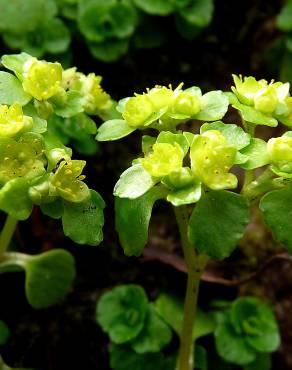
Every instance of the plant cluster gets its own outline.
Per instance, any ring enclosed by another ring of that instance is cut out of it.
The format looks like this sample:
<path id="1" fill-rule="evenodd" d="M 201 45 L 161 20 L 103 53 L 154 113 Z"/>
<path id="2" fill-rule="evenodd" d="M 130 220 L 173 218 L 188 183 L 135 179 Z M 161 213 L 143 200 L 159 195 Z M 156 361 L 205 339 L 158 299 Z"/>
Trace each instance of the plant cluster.
<path id="1" fill-rule="evenodd" d="M 249 222 L 251 206 L 258 205 L 264 220 L 275 236 L 290 252 L 292 246 L 287 214 L 282 214 L 283 206 L 292 204 L 292 188 L 290 182 L 292 176 L 291 131 L 265 141 L 255 135 L 257 125 L 276 127 L 279 122 L 290 127 L 292 122 L 292 99 L 289 92 L 289 83 L 261 80 L 233 75 L 234 85 L 231 92 L 213 91 L 203 95 L 197 86 L 183 90 L 181 85 L 176 88 L 159 86 L 149 89 L 145 93 L 122 99 L 117 107 L 121 118 L 107 121 L 98 128 L 97 141 L 108 141 L 120 139 L 137 130 L 151 129 L 158 132 L 157 136 L 143 135 L 142 140 L 142 156 L 134 160 L 131 167 L 123 172 L 114 189 L 116 200 L 116 227 L 125 254 L 139 256 L 143 251 L 148 239 L 148 228 L 154 203 L 162 198 L 173 206 L 180 232 L 183 250 L 188 270 L 188 279 L 185 306 L 185 315 L 181 333 L 181 343 L 178 356 L 177 370 L 193 369 L 192 337 L 189 329 L 193 322 L 200 277 L 209 259 L 222 259 L 231 255 Z M 276 327 L 270 315 L 272 337 L 266 336 L 271 347 L 257 346 L 255 339 L 242 346 L 250 356 L 240 364 L 246 364 L 255 360 L 257 351 L 269 352 L 275 350 L 279 344 Z M 230 105 L 237 110 L 243 122 L 243 127 L 221 121 Z M 192 120 L 204 121 L 198 134 L 176 126 Z M 244 182 L 239 191 L 238 171 L 236 167 L 244 171 Z M 222 356 L 224 344 L 217 339 L 218 351 Z M 239 336 L 246 335 L 245 328 L 236 328 Z M 260 305 L 257 301 L 251 300 L 245 306 Z M 228 329 L 221 322 L 220 330 Z M 266 323 L 254 323 L 261 328 Z M 227 361 L 235 361 L 227 356 Z M 237 193 L 230 189 L 238 189 Z"/>
<path id="2" fill-rule="evenodd" d="M 15 55 L 3 55 L 1 64 L 14 73 L 0 71 L 0 209 L 7 213 L 8 217 L 0 237 L 0 271 L 14 271 L 16 267 L 24 269 L 26 274 L 25 288 L 28 301 L 34 308 L 41 308 L 54 304 L 68 292 L 75 275 L 74 260 L 70 253 L 62 249 L 56 249 L 34 256 L 16 252 L 6 252 L 18 220 L 25 220 L 30 216 L 34 206 L 39 206 L 44 214 L 55 219 L 61 219 L 64 233 L 77 243 L 81 244 L 98 245 L 103 238 L 102 234 L 104 201 L 96 191 L 89 189 L 84 181 L 85 177 L 82 173 L 86 162 L 72 158 L 72 149 L 63 145 L 55 133 L 53 121 L 70 119 L 80 125 L 79 130 L 84 130 L 87 135 L 87 128 L 95 133 L 95 124 L 87 114 L 97 114 L 111 106 L 111 99 L 100 87 L 100 77 L 93 74 L 86 76 L 76 71 L 76 69 L 64 70 L 59 63 L 52 63 L 37 59 L 25 53 Z"/>
<path id="3" fill-rule="evenodd" d="M 137 369 L 173 368 L 176 360 L 176 370 L 206 369 L 204 350 L 193 346 L 196 338 L 214 332 L 216 345 L 219 355 L 228 362 L 250 367 L 262 361 L 267 365 L 263 369 L 269 369 L 269 353 L 277 349 L 279 342 L 278 328 L 272 311 L 266 304 L 255 298 L 243 297 L 212 317 L 197 310 L 197 300 L 201 276 L 210 258 L 221 260 L 231 255 L 250 221 L 251 207 L 257 207 L 274 236 L 291 252 L 290 214 L 292 207 L 292 134 L 289 130 L 279 137 L 273 137 L 266 141 L 256 136 L 256 125 L 275 127 L 280 123 L 292 127 L 292 98 L 289 92 L 289 83 L 258 81 L 252 77 L 233 76 L 234 84 L 230 92 L 214 91 L 203 94 L 200 88 L 195 86 L 183 90 L 183 83 L 176 87 L 155 86 L 144 93 L 125 98 L 116 103 L 100 87 L 101 78 L 93 74 L 85 75 L 72 68 L 64 70 L 60 64 L 39 60 L 25 53 L 3 56 L 2 65 L 11 72 L 0 71 L 0 207 L 8 216 L 0 237 L 0 272 L 13 271 L 17 268 L 24 269 L 26 275 L 25 288 L 28 301 L 34 308 L 43 308 L 58 302 L 69 290 L 75 275 L 74 260 L 69 252 L 59 249 L 33 256 L 16 252 L 6 252 L 18 221 L 27 219 L 36 205 L 47 216 L 62 220 L 64 234 L 79 244 L 98 245 L 102 239 L 104 201 L 96 191 L 89 189 L 84 180 L 83 169 L 86 161 L 72 159 L 72 150 L 66 145 L 71 137 L 79 148 L 89 148 L 95 134 L 97 141 L 104 142 L 123 138 L 135 131 L 142 131 L 141 154 L 121 175 L 114 188 L 116 227 L 125 255 L 140 256 L 148 240 L 148 229 L 154 204 L 159 200 L 167 201 L 173 209 L 178 225 L 187 271 L 187 286 L 184 307 L 165 294 L 160 294 L 154 302 L 149 301 L 144 290 L 136 285 L 118 287 L 102 296 L 97 306 L 97 320 L 112 341 L 111 365 L 114 370 L 121 370 L 130 366 Z M 176 359 L 161 352 L 171 341 L 174 331 L 180 343 Z M 222 122 L 230 105 L 237 111 L 242 120 L 242 126 Z M 90 116 L 98 116 L 106 121 L 97 129 Z M 66 131 L 75 132 L 76 136 L 68 135 Z"/>
<path id="4" fill-rule="evenodd" d="M 37 57 L 41 57 L 46 54 L 60 55 L 67 52 L 72 38 L 83 36 L 92 56 L 107 63 L 117 60 L 128 51 L 131 42 L 138 48 L 146 48 L 158 46 L 164 41 L 159 24 L 159 17 L 174 16 L 178 32 L 184 37 L 192 39 L 211 22 L 213 11 L 213 0 L 177 0 L 157 1 L 149 0 L 145 1 L 137 0 L 34 0 L 24 1 L 19 0 L 8 3 L 4 0 L 0 4 L 1 9 L 0 22 L 0 32 L 5 43 L 12 49 L 19 49 L 27 52 Z"/>

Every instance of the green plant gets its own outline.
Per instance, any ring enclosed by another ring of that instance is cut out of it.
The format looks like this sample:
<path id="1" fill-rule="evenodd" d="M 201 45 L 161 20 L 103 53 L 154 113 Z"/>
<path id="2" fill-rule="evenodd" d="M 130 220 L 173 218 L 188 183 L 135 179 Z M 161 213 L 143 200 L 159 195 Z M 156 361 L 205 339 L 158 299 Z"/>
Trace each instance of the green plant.
<path id="1" fill-rule="evenodd" d="M 93 75 L 85 76 L 73 69 L 64 70 L 60 64 L 39 60 L 25 53 L 15 55 L 3 55 L 2 64 L 15 74 L 2 71 L 0 73 L 0 210 L 8 214 L 0 236 L 0 272 L 14 271 L 19 268 L 25 271 L 25 290 L 28 301 L 34 308 L 43 308 L 56 303 L 68 292 L 75 276 L 75 269 L 73 256 L 65 250 L 57 249 L 33 256 L 17 252 L 7 252 L 18 221 L 28 219 L 34 206 L 39 206 L 43 213 L 55 219 L 61 219 L 64 233 L 77 243 L 81 244 L 98 245 L 102 239 L 103 214 L 104 202 L 97 192 L 88 188 L 84 181 L 85 177 L 82 173 L 86 161 L 72 159 L 72 150 L 61 143 L 51 127 L 53 118 L 79 120 L 87 120 L 93 124 L 87 114 L 96 114 L 101 111 L 105 111 L 112 103 L 108 95 L 102 91 L 99 84 L 100 78 Z"/>
<path id="2" fill-rule="evenodd" d="M 4 1 L 0 2 L 1 11 L 0 20 L 0 32 L 6 45 L 13 49 L 19 49 L 40 58 L 46 54 L 57 55 L 65 60 L 70 60 L 69 47 L 72 39 L 83 37 L 92 55 L 96 58 L 106 62 L 111 62 L 118 59 L 127 52 L 131 43 L 138 48 L 149 48 L 160 45 L 164 41 L 157 16 L 164 17 L 173 15 L 177 29 L 183 37 L 192 39 L 211 22 L 213 11 L 213 0 L 200 0 L 174 1 L 104 0 L 28 0 L 24 2 L 17 0 L 8 4 Z"/>
<path id="3" fill-rule="evenodd" d="M 276 350 L 280 343 L 280 338 L 278 326 L 273 312 L 269 306 L 254 297 L 242 297 L 234 301 L 225 311 L 217 313 L 217 327 L 215 333 L 216 348 L 218 352 L 226 361 L 240 365 L 244 365 L 251 364 L 261 358 L 265 361 L 269 362 L 268 354 Z"/>
<path id="4" fill-rule="evenodd" d="M 233 76 L 235 86 L 231 92 L 212 91 L 203 95 L 198 87 L 193 87 L 183 90 L 181 84 L 175 89 L 157 86 L 144 93 L 120 100 L 116 109 L 120 112 L 120 118 L 107 121 L 99 127 L 97 137 L 100 142 L 121 139 L 136 130 L 146 130 L 159 131 L 156 136 L 144 135 L 142 139 L 142 156 L 134 160 L 131 167 L 122 173 L 114 189 L 116 218 L 116 227 L 125 254 L 129 256 L 140 256 L 148 240 L 148 228 L 154 203 L 161 199 L 171 203 L 176 217 L 188 273 L 183 323 L 180 332 L 180 346 L 177 363 L 177 370 L 189 370 L 193 368 L 194 359 L 192 350 L 193 342 L 191 328 L 195 319 L 200 278 L 209 259 L 221 260 L 231 255 L 250 220 L 250 208 L 258 205 L 264 219 L 276 238 L 290 251 L 292 244 L 289 222 L 292 203 L 291 170 L 291 132 L 287 131 L 283 136 L 265 141 L 255 136 L 257 124 L 276 127 L 279 122 L 289 127 L 292 123 L 292 99 L 289 93 L 289 83 L 258 81 L 252 77 Z M 229 103 L 237 110 L 242 120 L 242 127 L 232 124 L 226 124 L 219 120 L 225 116 Z M 193 120 L 210 121 L 201 125 L 199 134 L 176 127 Z M 238 179 L 233 170 L 235 165 L 244 175 L 243 186 L 239 187 Z M 287 212 L 283 213 L 284 203 Z M 263 170 L 255 172 L 258 167 Z M 278 346 L 274 343 L 273 350 Z"/>
<path id="5" fill-rule="evenodd" d="M 97 305 L 97 321 L 109 336 L 112 343 L 110 354 L 111 369 L 118 370 L 127 368 L 131 365 L 136 369 L 154 369 L 158 368 L 173 369 L 175 365 L 175 358 L 172 356 L 165 357 L 161 352 L 170 342 L 174 331 L 179 337 L 183 316 L 183 303 L 166 293 L 161 293 L 154 302 L 149 302 L 145 292 L 142 287 L 135 285 L 123 285 L 115 288 L 111 291 L 103 294 Z M 213 319 L 205 313 L 198 311 L 198 317 L 191 336 L 195 339 L 206 335 L 214 331 L 215 327 Z M 196 369 L 206 370 L 206 354 L 202 347 L 197 347 L 198 359 L 196 363 Z"/>

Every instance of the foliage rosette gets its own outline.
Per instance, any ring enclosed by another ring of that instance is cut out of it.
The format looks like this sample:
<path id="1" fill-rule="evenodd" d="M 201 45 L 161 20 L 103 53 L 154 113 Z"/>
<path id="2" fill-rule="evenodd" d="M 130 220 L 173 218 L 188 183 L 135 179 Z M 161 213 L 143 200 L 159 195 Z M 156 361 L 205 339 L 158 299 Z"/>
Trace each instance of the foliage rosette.
<path id="1" fill-rule="evenodd" d="M 216 315 L 217 319 L 217 327 L 215 333 L 215 342 L 218 353 L 224 360 L 241 366 L 249 364 L 256 360 L 259 355 L 275 351 L 280 346 L 280 338 L 278 325 L 274 314 L 272 310 L 268 305 L 257 298 L 253 297 L 243 297 L 234 301 L 228 310 L 220 312 Z"/>

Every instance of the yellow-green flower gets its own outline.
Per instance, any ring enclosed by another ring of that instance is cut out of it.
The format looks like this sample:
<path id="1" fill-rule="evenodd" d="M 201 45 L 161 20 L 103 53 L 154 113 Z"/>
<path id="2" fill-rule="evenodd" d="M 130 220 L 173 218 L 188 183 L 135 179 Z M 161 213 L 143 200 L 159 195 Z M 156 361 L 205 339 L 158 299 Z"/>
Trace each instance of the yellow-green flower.
<path id="1" fill-rule="evenodd" d="M 59 163 L 53 171 L 52 176 L 50 180 L 50 195 L 54 196 L 58 195 L 68 201 L 73 202 L 80 202 L 84 200 L 89 197 L 89 190 L 86 184 L 82 180 L 86 177 L 81 174 L 86 163 L 85 161 L 79 160 L 74 160 L 66 161 L 64 160 Z"/>
<path id="2" fill-rule="evenodd" d="M 144 158 L 140 159 L 140 161 L 149 174 L 154 177 L 163 177 L 168 175 L 175 171 L 179 170 L 182 167 L 183 163 L 184 154 L 182 149 L 176 142 L 174 145 L 166 143 L 155 143 L 152 148 L 154 150 Z"/>
<path id="3" fill-rule="evenodd" d="M 62 68 L 61 64 L 57 63 L 53 63 L 44 61 L 40 61 L 35 58 L 31 58 L 24 64 L 23 71 L 23 89 L 28 93 L 38 100 L 46 100 L 55 95 L 59 92 L 61 84 L 62 78 Z"/>
<path id="4" fill-rule="evenodd" d="M 155 86 L 155 87 L 147 91 L 147 94 L 154 107 L 155 110 L 161 110 L 159 109 L 170 107 L 174 102 L 175 98 L 174 91 L 170 88 L 168 88 L 164 86 Z"/>
<path id="5" fill-rule="evenodd" d="M 192 168 L 195 174 L 205 185 L 214 190 L 229 189 L 236 188 L 237 184 L 237 179 L 235 175 L 229 172 L 230 168 L 233 166 L 237 150 L 233 147 L 229 146 L 225 137 L 217 130 L 209 130 L 198 136 L 196 138 L 191 148 L 191 158 Z"/>
<path id="6" fill-rule="evenodd" d="M 154 111 L 154 107 L 152 103 L 147 94 L 137 95 L 129 99 L 125 105 L 124 111 L 122 115 L 129 125 L 133 127 L 137 127 L 142 126 L 145 121 L 151 116 Z"/>
<path id="7" fill-rule="evenodd" d="M 0 105 L 0 137 L 12 137 L 24 130 L 30 129 L 33 123 L 33 121 L 31 117 L 23 115 L 22 108 L 20 104 L 16 103 L 9 107 L 6 105 Z"/>
<path id="8" fill-rule="evenodd" d="M 276 173 L 280 171 L 285 178 L 285 173 L 287 173 L 287 177 L 291 177 L 292 171 L 292 137 L 288 136 L 281 136 L 283 137 L 274 138 L 270 139 L 267 144 L 267 148 L 270 158 L 272 165 L 272 170 L 275 170 Z"/>
<path id="9" fill-rule="evenodd" d="M 181 92 L 176 98 L 174 102 L 173 109 L 174 112 L 177 113 L 189 116 L 193 116 L 195 115 L 200 111 L 201 107 L 200 98 L 197 96 L 188 92 Z"/>

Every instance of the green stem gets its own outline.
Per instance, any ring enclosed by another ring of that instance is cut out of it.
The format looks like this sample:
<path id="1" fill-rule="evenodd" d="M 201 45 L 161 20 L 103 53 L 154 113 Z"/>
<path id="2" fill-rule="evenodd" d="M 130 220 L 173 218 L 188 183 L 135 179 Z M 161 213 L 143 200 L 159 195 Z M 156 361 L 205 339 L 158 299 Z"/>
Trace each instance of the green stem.
<path id="1" fill-rule="evenodd" d="M 243 126 L 246 132 L 253 138 L 255 134 L 255 124 L 254 124 L 247 122 L 242 118 L 242 120 Z M 253 181 L 254 177 L 254 170 L 246 170 L 244 179 L 243 188 L 244 189 Z"/>
<path id="2" fill-rule="evenodd" d="M 194 247 L 189 242 L 187 234 L 189 216 L 188 218 L 187 206 L 181 206 L 179 207 L 174 207 L 174 210 L 179 229 L 185 260 L 187 267 L 187 286 L 184 307 L 184 313 L 182 329 L 180 337 L 180 345 L 176 370 L 193 370 L 195 361 L 194 343 L 193 334 L 193 328 L 195 320 L 197 306 L 197 302 L 200 280 L 203 270 L 207 262 L 207 258 L 204 256 L 197 256 Z"/>
<path id="3" fill-rule="evenodd" d="M 6 251 L 11 241 L 13 235 L 15 231 L 17 224 L 18 221 L 10 216 L 8 215 L 0 236 L 0 256 Z"/>

